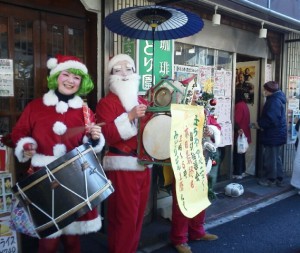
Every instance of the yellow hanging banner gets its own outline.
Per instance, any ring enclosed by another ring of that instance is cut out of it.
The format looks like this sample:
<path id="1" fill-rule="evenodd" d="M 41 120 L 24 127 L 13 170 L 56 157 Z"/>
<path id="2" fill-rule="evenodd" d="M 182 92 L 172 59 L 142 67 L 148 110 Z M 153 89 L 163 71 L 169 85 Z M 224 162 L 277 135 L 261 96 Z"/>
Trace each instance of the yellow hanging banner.
<path id="1" fill-rule="evenodd" d="M 193 218 L 203 210 L 207 208 L 210 204 L 208 197 L 208 188 L 205 159 L 203 155 L 202 143 L 203 129 L 205 116 L 204 113 L 204 108 L 201 106 L 178 104 L 171 104 L 171 111 L 172 119 L 171 126 L 170 153 L 171 161 L 175 178 L 177 197 L 178 203 L 181 211 L 187 218 Z"/>

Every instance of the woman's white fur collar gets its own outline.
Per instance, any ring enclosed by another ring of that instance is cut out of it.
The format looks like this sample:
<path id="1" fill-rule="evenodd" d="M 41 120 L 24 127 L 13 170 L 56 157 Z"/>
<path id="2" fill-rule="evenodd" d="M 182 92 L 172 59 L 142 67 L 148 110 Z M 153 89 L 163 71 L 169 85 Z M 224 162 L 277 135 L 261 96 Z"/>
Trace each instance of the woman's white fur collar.
<path id="1" fill-rule="evenodd" d="M 83 102 L 83 101 L 80 97 L 76 95 L 66 103 L 58 100 L 58 98 L 54 90 L 49 90 L 48 92 L 44 94 L 43 99 L 43 103 L 47 106 L 56 106 L 56 111 L 59 113 L 63 113 L 67 111 L 69 107 L 75 109 L 82 108 Z"/>

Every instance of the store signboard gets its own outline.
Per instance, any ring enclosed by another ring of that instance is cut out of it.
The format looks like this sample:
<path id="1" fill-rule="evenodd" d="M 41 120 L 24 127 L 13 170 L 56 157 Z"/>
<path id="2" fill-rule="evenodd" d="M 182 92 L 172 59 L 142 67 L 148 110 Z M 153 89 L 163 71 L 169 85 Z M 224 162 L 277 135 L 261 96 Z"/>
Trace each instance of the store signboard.
<path id="1" fill-rule="evenodd" d="M 173 75 L 173 66 L 172 68 L 173 60 L 173 48 L 174 44 L 173 40 L 152 41 L 150 40 L 138 40 L 138 49 L 137 66 L 137 70 L 141 77 L 141 81 L 140 85 L 139 90 L 141 94 L 145 94 L 147 90 L 156 84 L 161 80 L 161 77 L 169 76 L 171 78 Z M 153 48 L 153 42 L 154 44 L 154 51 Z"/>

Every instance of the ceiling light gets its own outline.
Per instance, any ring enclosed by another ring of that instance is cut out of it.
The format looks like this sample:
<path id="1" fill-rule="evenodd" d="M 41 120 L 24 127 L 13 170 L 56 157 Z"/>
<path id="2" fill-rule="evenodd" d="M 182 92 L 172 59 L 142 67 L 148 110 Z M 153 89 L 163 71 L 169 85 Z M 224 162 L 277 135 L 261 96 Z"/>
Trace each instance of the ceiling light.
<path id="1" fill-rule="evenodd" d="M 212 22 L 213 26 L 216 26 L 221 24 L 221 16 L 222 15 L 218 14 L 217 13 L 218 6 L 215 6 L 215 13 L 212 18 Z"/>
<path id="2" fill-rule="evenodd" d="M 259 31 L 259 38 L 267 38 L 267 29 L 262 26 L 264 26 L 264 22 L 262 22 L 261 25 L 261 29 Z"/>

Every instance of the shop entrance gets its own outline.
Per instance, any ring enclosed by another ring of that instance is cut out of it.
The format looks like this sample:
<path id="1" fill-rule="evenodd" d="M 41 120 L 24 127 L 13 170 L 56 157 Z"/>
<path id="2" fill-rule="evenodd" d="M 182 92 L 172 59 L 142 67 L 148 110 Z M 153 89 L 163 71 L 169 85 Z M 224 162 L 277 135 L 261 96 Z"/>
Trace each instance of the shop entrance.
<path id="1" fill-rule="evenodd" d="M 244 75 L 244 81 L 248 84 L 249 90 L 245 95 L 250 113 L 250 122 L 256 122 L 259 115 L 260 92 L 261 68 L 261 63 L 260 59 L 242 55 L 237 55 L 236 72 L 236 83 L 238 83 L 238 75 Z M 250 145 L 246 154 L 246 173 L 250 175 L 257 176 L 256 168 L 257 168 L 256 164 L 257 158 L 256 154 L 257 146 L 257 130 L 251 128 L 251 138 L 252 140 Z"/>

